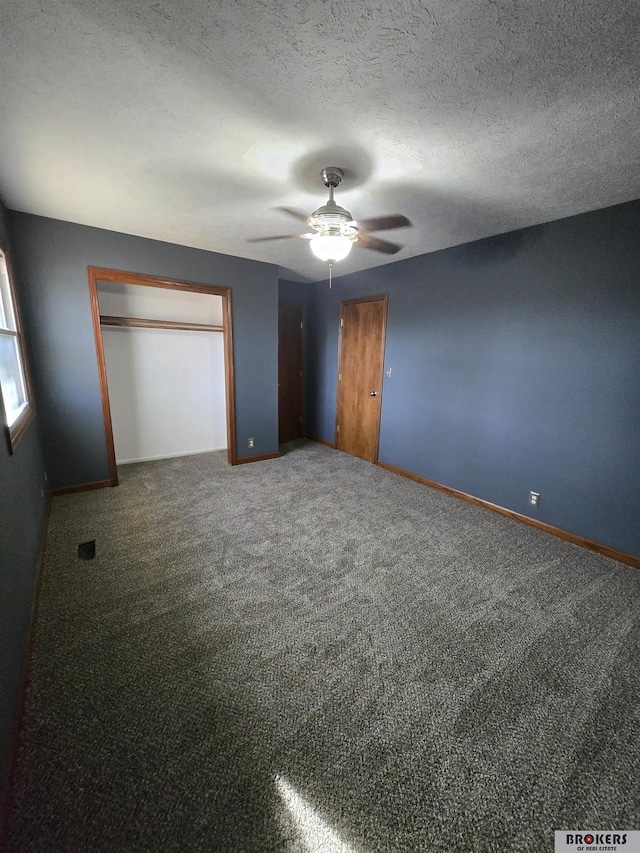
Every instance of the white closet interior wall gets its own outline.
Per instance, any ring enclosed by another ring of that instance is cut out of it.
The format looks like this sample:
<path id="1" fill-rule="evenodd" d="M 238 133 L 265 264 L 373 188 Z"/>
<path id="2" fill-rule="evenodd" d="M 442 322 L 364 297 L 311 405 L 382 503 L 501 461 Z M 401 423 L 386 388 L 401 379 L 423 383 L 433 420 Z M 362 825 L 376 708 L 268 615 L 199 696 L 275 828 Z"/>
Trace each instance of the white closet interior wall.
<path id="1" fill-rule="evenodd" d="M 226 449 L 227 441 L 223 334 L 219 332 L 116 327 L 102 325 L 102 332 L 116 459 L 119 464 Z M 98 298 L 101 315 L 218 325 L 222 326 L 222 297 L 147 286 L 98 282 Z"/>

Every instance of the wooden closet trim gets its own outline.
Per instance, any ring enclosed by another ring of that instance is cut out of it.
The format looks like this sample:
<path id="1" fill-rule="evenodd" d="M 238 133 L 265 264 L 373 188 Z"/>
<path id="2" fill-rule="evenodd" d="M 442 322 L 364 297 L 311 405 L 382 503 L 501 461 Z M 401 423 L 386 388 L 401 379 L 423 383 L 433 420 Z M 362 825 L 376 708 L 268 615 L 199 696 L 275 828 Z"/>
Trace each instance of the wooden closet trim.
<path id="1" fill-rule="evenodd" d="M 108 389 L 97 287 L 98 280 L 123 284 L 136 285 L 222 296 L 222 302 L 226 399 L 227 409 L 227 457 L 230 465 L 237 465 L 235 430 L 235 391 L 234 378 L 231 288 L 129 272 L 110 268 L 88 266 L 87 271 L 99 378 L 110 476 L 109 481 L 111 486 L 118 486 L 118 479 Z"/>

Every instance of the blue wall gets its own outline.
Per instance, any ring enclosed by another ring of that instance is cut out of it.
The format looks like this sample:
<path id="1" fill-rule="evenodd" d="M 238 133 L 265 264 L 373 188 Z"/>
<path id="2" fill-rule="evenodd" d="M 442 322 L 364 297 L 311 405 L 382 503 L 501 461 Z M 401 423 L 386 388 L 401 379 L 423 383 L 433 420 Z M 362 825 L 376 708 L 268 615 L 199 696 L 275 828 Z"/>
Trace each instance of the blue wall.
<path id="1" fill-rule="evenodd" d="M 279 279 L 279 302 L 283 303 L 296 304 L 306 307 L 308 303 L 311 292 L 311 286 L 304 283 L 289 280 Z"/>
<path id="2" fill-rule="evenodd" d="M 39 441 L 36 405 L 36 416 L 13 455 L 9 455 L 4 435 L 0 436 L 0 716 L 0 786 L 4 785 L 8 753 L 20 681 L 24 647 L 30 617 L 33 588 L 37 566 L 46 501 L 40 490 L 46 490 L 44 466 Z M 8 241 L 3 207 L 0 203 L 0 244 L 10 251 L 12 247 Z M 18 306 L 23 307 L 22 291 L 18 277 L 14 276 Z M 23 328 L 28 341 L 31 337 L 30 329 L 23 315 Z"/>
<path id="3" fill-rule="evenodd" d="M 277 313 L 278 291 L 277 268 L 267 264 L 21 213 L 8 213 L 16 266 L 25 290 L 25 310 L 34 333 L 34 376 L 40 408 L 44 450 L 51 489 L 108 479 L 109 473 L 87 279 L 87 265 L 111 268 L 232 288 L 237 452 L 239 457 L 277 452 Z M 255 438 L 255 449 L 248 451 L 248 437 Z"/>
<path id="4" fill-rule="evenodd" d="M 309 434 L 332 442 L 334 438 L 339 303 L 342 299 L 374 293 L 389 293 L 385 368 L 392 367 L 392 376 L 384 381 L 379 457 L 382 461 L 625 552 L 640 556 L 640 202 L 632 202 L 334 279 L 332 291 L 323 283 L 312 286 L 309 345 L 314 357 L 308 377 Z M 541 493 L 541 507 L 535 511 L 526 504 L 530 489 Z"/>

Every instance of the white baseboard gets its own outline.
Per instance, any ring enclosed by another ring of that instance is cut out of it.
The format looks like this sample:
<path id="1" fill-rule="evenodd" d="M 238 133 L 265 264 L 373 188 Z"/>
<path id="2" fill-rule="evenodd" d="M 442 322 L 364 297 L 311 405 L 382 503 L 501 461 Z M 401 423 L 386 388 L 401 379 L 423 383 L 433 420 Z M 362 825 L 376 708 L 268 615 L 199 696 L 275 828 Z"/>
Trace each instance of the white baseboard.
<path id="1" fill-rule="evenodd" d="M 116 458 L 116 465 L 124 465 L 148 461 L 154 461 L 162 459 L 178 458 L 178 457 L 202 454 L 220 451 L 226 451 L 227 447 L 220 447 L 218 448 L 213 448 L 197 450 L 185 451 L 170 454 L 166 454 L 130 459 L 121 460 Z"/>

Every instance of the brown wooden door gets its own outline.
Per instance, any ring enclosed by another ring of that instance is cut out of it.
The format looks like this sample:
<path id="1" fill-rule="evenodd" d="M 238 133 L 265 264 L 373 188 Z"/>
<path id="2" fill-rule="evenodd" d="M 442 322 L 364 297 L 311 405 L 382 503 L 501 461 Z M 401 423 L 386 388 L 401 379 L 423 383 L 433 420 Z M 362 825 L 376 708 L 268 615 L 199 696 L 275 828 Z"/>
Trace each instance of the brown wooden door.
<path id="1" fill-rule="evenodd" d="M 377 460 L 381 403 L 387 304 L 387 295 L 355 300 L 346 300 L 341 305 L 340 347 L 336 425 L 336 445 L 338 449 L 372 462 Z"/>
<path id="2" fill-rule="evenodd" d="M 279 304 L 278 378 L 279 428 L 279 443 L 291 441 L 303 435 L 303 325 L 304 317 L 302 307 L 294 304 Z"/>

